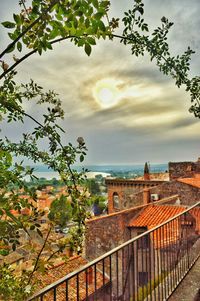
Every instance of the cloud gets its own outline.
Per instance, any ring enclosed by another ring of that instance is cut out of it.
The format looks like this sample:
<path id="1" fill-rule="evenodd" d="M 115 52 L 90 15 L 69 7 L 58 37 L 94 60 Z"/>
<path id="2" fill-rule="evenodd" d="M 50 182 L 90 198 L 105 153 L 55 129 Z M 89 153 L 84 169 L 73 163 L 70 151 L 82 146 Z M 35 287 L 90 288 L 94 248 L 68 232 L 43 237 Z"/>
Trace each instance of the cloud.
<path id="1" fill-rule="evenodd" d="M 40 57 L 37 53 L 19 66 L 18 81 L 27 81 L 29 76 L 34 79 L 46 89 L 53 89 L 59 93 L 66 113 L 66 120 L 60 123 L 68 131 L 64 139 L 74 139 L 78 136 L 84 136 L 89 148 L 88 162 L 93 163 L 134 163 L 149 160 L 154 162 L 188 158 L 197 154 L 200 146 L 199 135 L 200 126 L 198 120 L 188 113 L 190 102 L 189 95 L 182 89 L 177 89 L 172 79 L 161 74 L 154 62 L 150 62 L 148 54 L 143 57 L 136 58 L 131 55 L 130 47 L 120 44 L 119 40 L 115 39 L 111 41 L 98 41 L 98 45 L 93 48 L 91 57 L 87 57 L 82 48 L 78 48 L 67 41 L 61 43 L 55 46 L 53 51 L 49 51 Z M 145 17 L 150 24 L 151 29 L 160 25 L 160 19 L 164 15 L 175 23 L 169 34 L 169 40 L 173 54 L 181 53 L 190 45 L 199 52 L 200 39 L 198 31 L 200 24 L 199 14 L 200 4 L 199 0 L 170 0 L 166 1 L 156 0 L 145 0 Z M 106 109 L 102 107 L 95 101 L 93 93 L 96 83 L 107 78 L 114 79 L 119 99 L 115 106 Z M 113 0 L 111 14 L 122 17 L 124 11 L 132 6 L 132 2 L 128 0 Z M 192 75 L 200 71 L 199 58 L 199 53 L 193 56 L 192 67 Z M 6 19 L 13 18 L 10 14 L 13 1 L 9 0 L 3 4 Z M 36 115 L 39 113 L 29 106 L 29 111 Z M 5 127 L 9 133 L 13 135 L 12 131 Z M 27 127 L 32 128 L 32 124 Z"/>

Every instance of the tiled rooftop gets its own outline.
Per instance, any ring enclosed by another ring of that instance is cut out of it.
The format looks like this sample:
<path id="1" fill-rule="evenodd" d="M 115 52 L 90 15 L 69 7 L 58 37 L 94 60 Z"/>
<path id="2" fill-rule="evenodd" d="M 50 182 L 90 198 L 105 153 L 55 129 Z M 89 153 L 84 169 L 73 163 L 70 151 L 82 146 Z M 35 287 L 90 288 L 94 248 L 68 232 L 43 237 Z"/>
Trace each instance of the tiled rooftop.
<path id="1" fill-rule="evenodd" d="M 0 256 L 0 265 L 4 263 L 8 264 L 12 264 L 17 262 L 23 259 L 24 257 L 24 256 L 15 251 L 13 253 L 12 251 L 9 255 L 5 256 Z M 5 247 L 4 248 L 5 250 Z"/>
<path id="2" fill-rule="evenodd" d="M 153 206 L 149 206 L 142 210 L 138 216 L 138 217 L 132 219 L 129 224 L 128 226 L 131 227 L 144 227 L 151 228 L 155 226 L 159 225 L 164 222 L 178 214 L 183 212 L 186 208 L 186 207 L 175 206 L 161 205 L 151 205 Z"/>
<path id="3" fill-rule="evenodd" d="M 55 267 L 51 268 L 43 275 L 39 274 L 35 275 L 38 279 L 40 283 L 38 289 L 39 290 L 49 285 L 65 276 L 74 271 L 87 264 L 87 261 L 80 256 L 76 256 L 69 259 L 66 263 L 62 263 Z M 85 300 L 86 296 L 86 272 L 81 272 L 79 275 L 79 301 Z M 67 300 L 72 301 L 76 300 L 77 294 L 77 286 L 76 277 L 73 277 L 68 284 L 68 298 Z M 63 301 L 66 300 L 66 282 L 62 284 L 57 287 L 57 297 L 59 301 Z M 97 271 L 96 276 L 96 288 L 97 290 L 103 286 L 103 277 L 101 272 Z M 88 296 L 94 293 L 94 287 L 95 289 L 94 280 L 94 272 L 92 267 L 90 273 L 91 272 L 93 276 L 90 284 L 88 284 Z M 42 299 L 46 301 L 48 300 L 52 300 L 52 293 L 48 292 Z M 108 283 L 108 278 L 104 278 L 104 284 Z"/>
<path id="4" fill-rule="evenodd" d="M 183 207 L 171 205 L 152 205 L 145 208 L 140 212 L 138 216 L 134 218 L 129 222 L 128 226 L 134 228 L 143 227 L 149 230 L 155 227 L 181 213 L 185 211 L 188 207 Z M 173 221 L 173 227 L 169 227 L 167 226 L 163 228 L 162 235 L 159 230 L 155 230 L 150 234 L 150 238 L 154 241 L 154 247 L 159 248 L 165 247 L 177 242 L 176 241 L 180 238 L 180 224 L 178 220 Z M 191 219 L 195 218 L 195 231 L 200 233 L 200 208 L 194 208 L 190 210 L 186 220 L 181 221 L 182 226 L 183 225 L 187 224 L 192 226 L 192 221 Z"/>
<path id="5" fill-rule="evenodd" d="M 195 187 L 200 188 L 200 178 L 198 177 L 194 177 L 196 178 L 182 178 L 178 179 L 179 182 L 187 184 Z"/>
<path id="6" fill-rule="evenodd" d="M 167 172 L 163 173 L 151 173 L 150 176 L 150 180 L 156 180 L 169 181 L 169 173 Z M 139 176 L 141 177 L 136 177 L 135 180 L 144 180 L 144 176 Z"/>

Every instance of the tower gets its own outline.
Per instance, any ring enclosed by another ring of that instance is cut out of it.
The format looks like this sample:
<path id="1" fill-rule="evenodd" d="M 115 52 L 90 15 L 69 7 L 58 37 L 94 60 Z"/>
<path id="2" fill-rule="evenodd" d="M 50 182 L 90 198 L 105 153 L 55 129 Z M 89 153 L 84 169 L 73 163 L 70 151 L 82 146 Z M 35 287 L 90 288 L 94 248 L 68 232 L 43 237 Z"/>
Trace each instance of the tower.
<path id="1" fill-rule="evenodd" d="M 146 181 L 150 180 L 150 178 L 149 167 L 147 162 L 145 162 L 144 171 L 144 180 L 146 180 Z"/>

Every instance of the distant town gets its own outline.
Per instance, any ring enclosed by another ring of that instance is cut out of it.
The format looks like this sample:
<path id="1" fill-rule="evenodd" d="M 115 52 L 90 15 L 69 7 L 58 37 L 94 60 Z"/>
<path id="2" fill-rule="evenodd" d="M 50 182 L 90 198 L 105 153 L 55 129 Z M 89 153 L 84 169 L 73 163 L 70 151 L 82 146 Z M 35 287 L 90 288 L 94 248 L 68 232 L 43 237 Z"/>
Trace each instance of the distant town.
<path id="1" fill-rule="evenodd" d="M 96 264 L 92 264 L 86 270 L 87 277 L 80 276 L 79 289 L 73 281 L 69 283 L 68 293 L 71 298 L 65 299 L 62 285 L 58 288 L 60 295 L 59 300 L 93 300 L 94 296 L 98 296 L 98 300 L 110 300 L 110 296 L 115 300 L 121 300 L 122 296 L 126 296 L 126 300 L 143 300 L 150 294 L 159 295 L 160 285 L 163 280 L 170 282 L 171 273 L 177 273 L 181 275 L 181 269 L 185 271 L 186 261 L 189 265 L 195 260 L 199 243 L 200 231 L 200 210 L 199 206 L 200 194 L 200 159 L 195 162 L 170 162 L 167 171 L 152 173 L 147 162 L 143 165 L 143 175 L 129 179 L 130 171 L 119 173 L 118 177 L 99 173 L 94 173 L 92 178 L 88 178 L 80 189 L 88 191 L 88 218 L 86 222 L 86 229 L 83 255 L 79 255 L 74 253 L 70 245 L 70 230 L 74 225 L 71 219 L 72 213 L 70 207 L 63 207 L 57 201 L 60 196 L 65 196 L 70 204 L 70 198 L 67 193 L 67 188 L 56 178 L 49 180 L 41 178 L 27 184 L 37 187 L 37 201 L 29 199 L 42 213 L 40 220 L 40 230 L 44 233 L 50 220 L 54 223 L 54 228 L 50 235 L 51 246 L 56 252 L 63 243 L 64 248 L 61 255 L 56 258 L 53 263 L 40 278 L 37 289 L 38 293 L 42 289 L 77 269 L 102 256 L 101 265 L 98 261 L 98 272 Z M 29 245 L 32 234 L 30 230 L 29 236 L 25 231 L 21 237 L 20 246 L 6 256 L 1 256 L 0 261 L 10 265 L 18 273 L 32 268 L 34 258 L 30 252 Z M 10 211 L 14 216 L 29 215 L 32 207 Z M 35 249 L 44 243 L 39 234 L 35 239 Z M 20 199 L 28 198 L 25 192 L 22 190 L 17 192 Z M 47 301 L 54 293 L 50 290 L 45 295 Z M 171 282 L 169 290 L 173 291 L 175 281 Z M 119 277 L 125 277 L 122 283 L 116 277 L 116 272 Z M 130 290 L 130 281 L 134 282 L 134 287 Z M 77 299 L 77 288 L 79 292 L 79 299 Z M 118 251 L 109 252 L 119 247 Z M 48 252 L 42 255 L 47 257 Z M 87 290 L 83 289 L 86 284 Z"/>

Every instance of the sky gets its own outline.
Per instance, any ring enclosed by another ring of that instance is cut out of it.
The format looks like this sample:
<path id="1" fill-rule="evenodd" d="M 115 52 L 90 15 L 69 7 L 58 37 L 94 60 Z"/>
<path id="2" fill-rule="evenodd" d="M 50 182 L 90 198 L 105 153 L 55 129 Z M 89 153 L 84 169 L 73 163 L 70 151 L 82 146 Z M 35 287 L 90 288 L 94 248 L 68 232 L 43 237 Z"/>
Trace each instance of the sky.
<path id="1" fill-rule="evenodd" d="M 119 39 L 112 41 L 101 41 L 93 48 L 91 56 L 87 57 L 82 48 L 78 48 L 66 41 L 55 46 L 54 51 L 50 51 L 41 56 L 36 54 L 21 64 L 18 69 L 18 81 L 27 81 L 30 77 L 46 89 L 53 89 L 60 95 L 65 113 L 65 120 L 61 123 L 67 134 L 63 137 L 65 144 L 69 141 L 75 142 L 78 136 L 84 137 L 88 150 L 85 164 L 142 164 L 146 161 L 153 163 L 166 163 L 170 161 L 195 161 L 200 155 L 200 141 L 199 137 L 200 127 L 199 119 L 195 118 L 188 110 L 190 106 L 190 98 L 183 88 L 179 89 L 175 86 L 174 81 L 168 77 L 161 74 L 154 62 L 150 62 L 149 55 L 137 58 L 131 55 L 130 48 L 119 43 Z M 164 16 L 175 23 L 169 35 L 169 42 L 171 53 L 175 55 L 182 53 L 189 45 L 196 53 L 192 56 L 191 71 L 191 76 L 199 75 L 200 65 L 200 37 L 199 33 L 200 23 L 199 15 L 200 11 L 200 0 L 144 0 L 145 8 L 145 18 L 152 29 L 160 25 L 160 19 Z M 12 13 L 18 11 L 18 0 L 1 0 L 0 20 L 12 20 Z M 133 0 L 112 0 L 110 16 L 123 18 L 123 12 L 132 7 Z M 19 132 L 25 129 L 21 126 L 14 130 L 4 123 L 2 127 L 2 135 L 5 133 L 12 138 L 19 139 Z M 2 27 L 0 35 L 0 49 L 7 44 L 6 31 Z M 36 108 L 27 106 L 27 112 L 39 115 Z M 32 124 L 27 124 L 26 129 L 31 129 Z"/>

